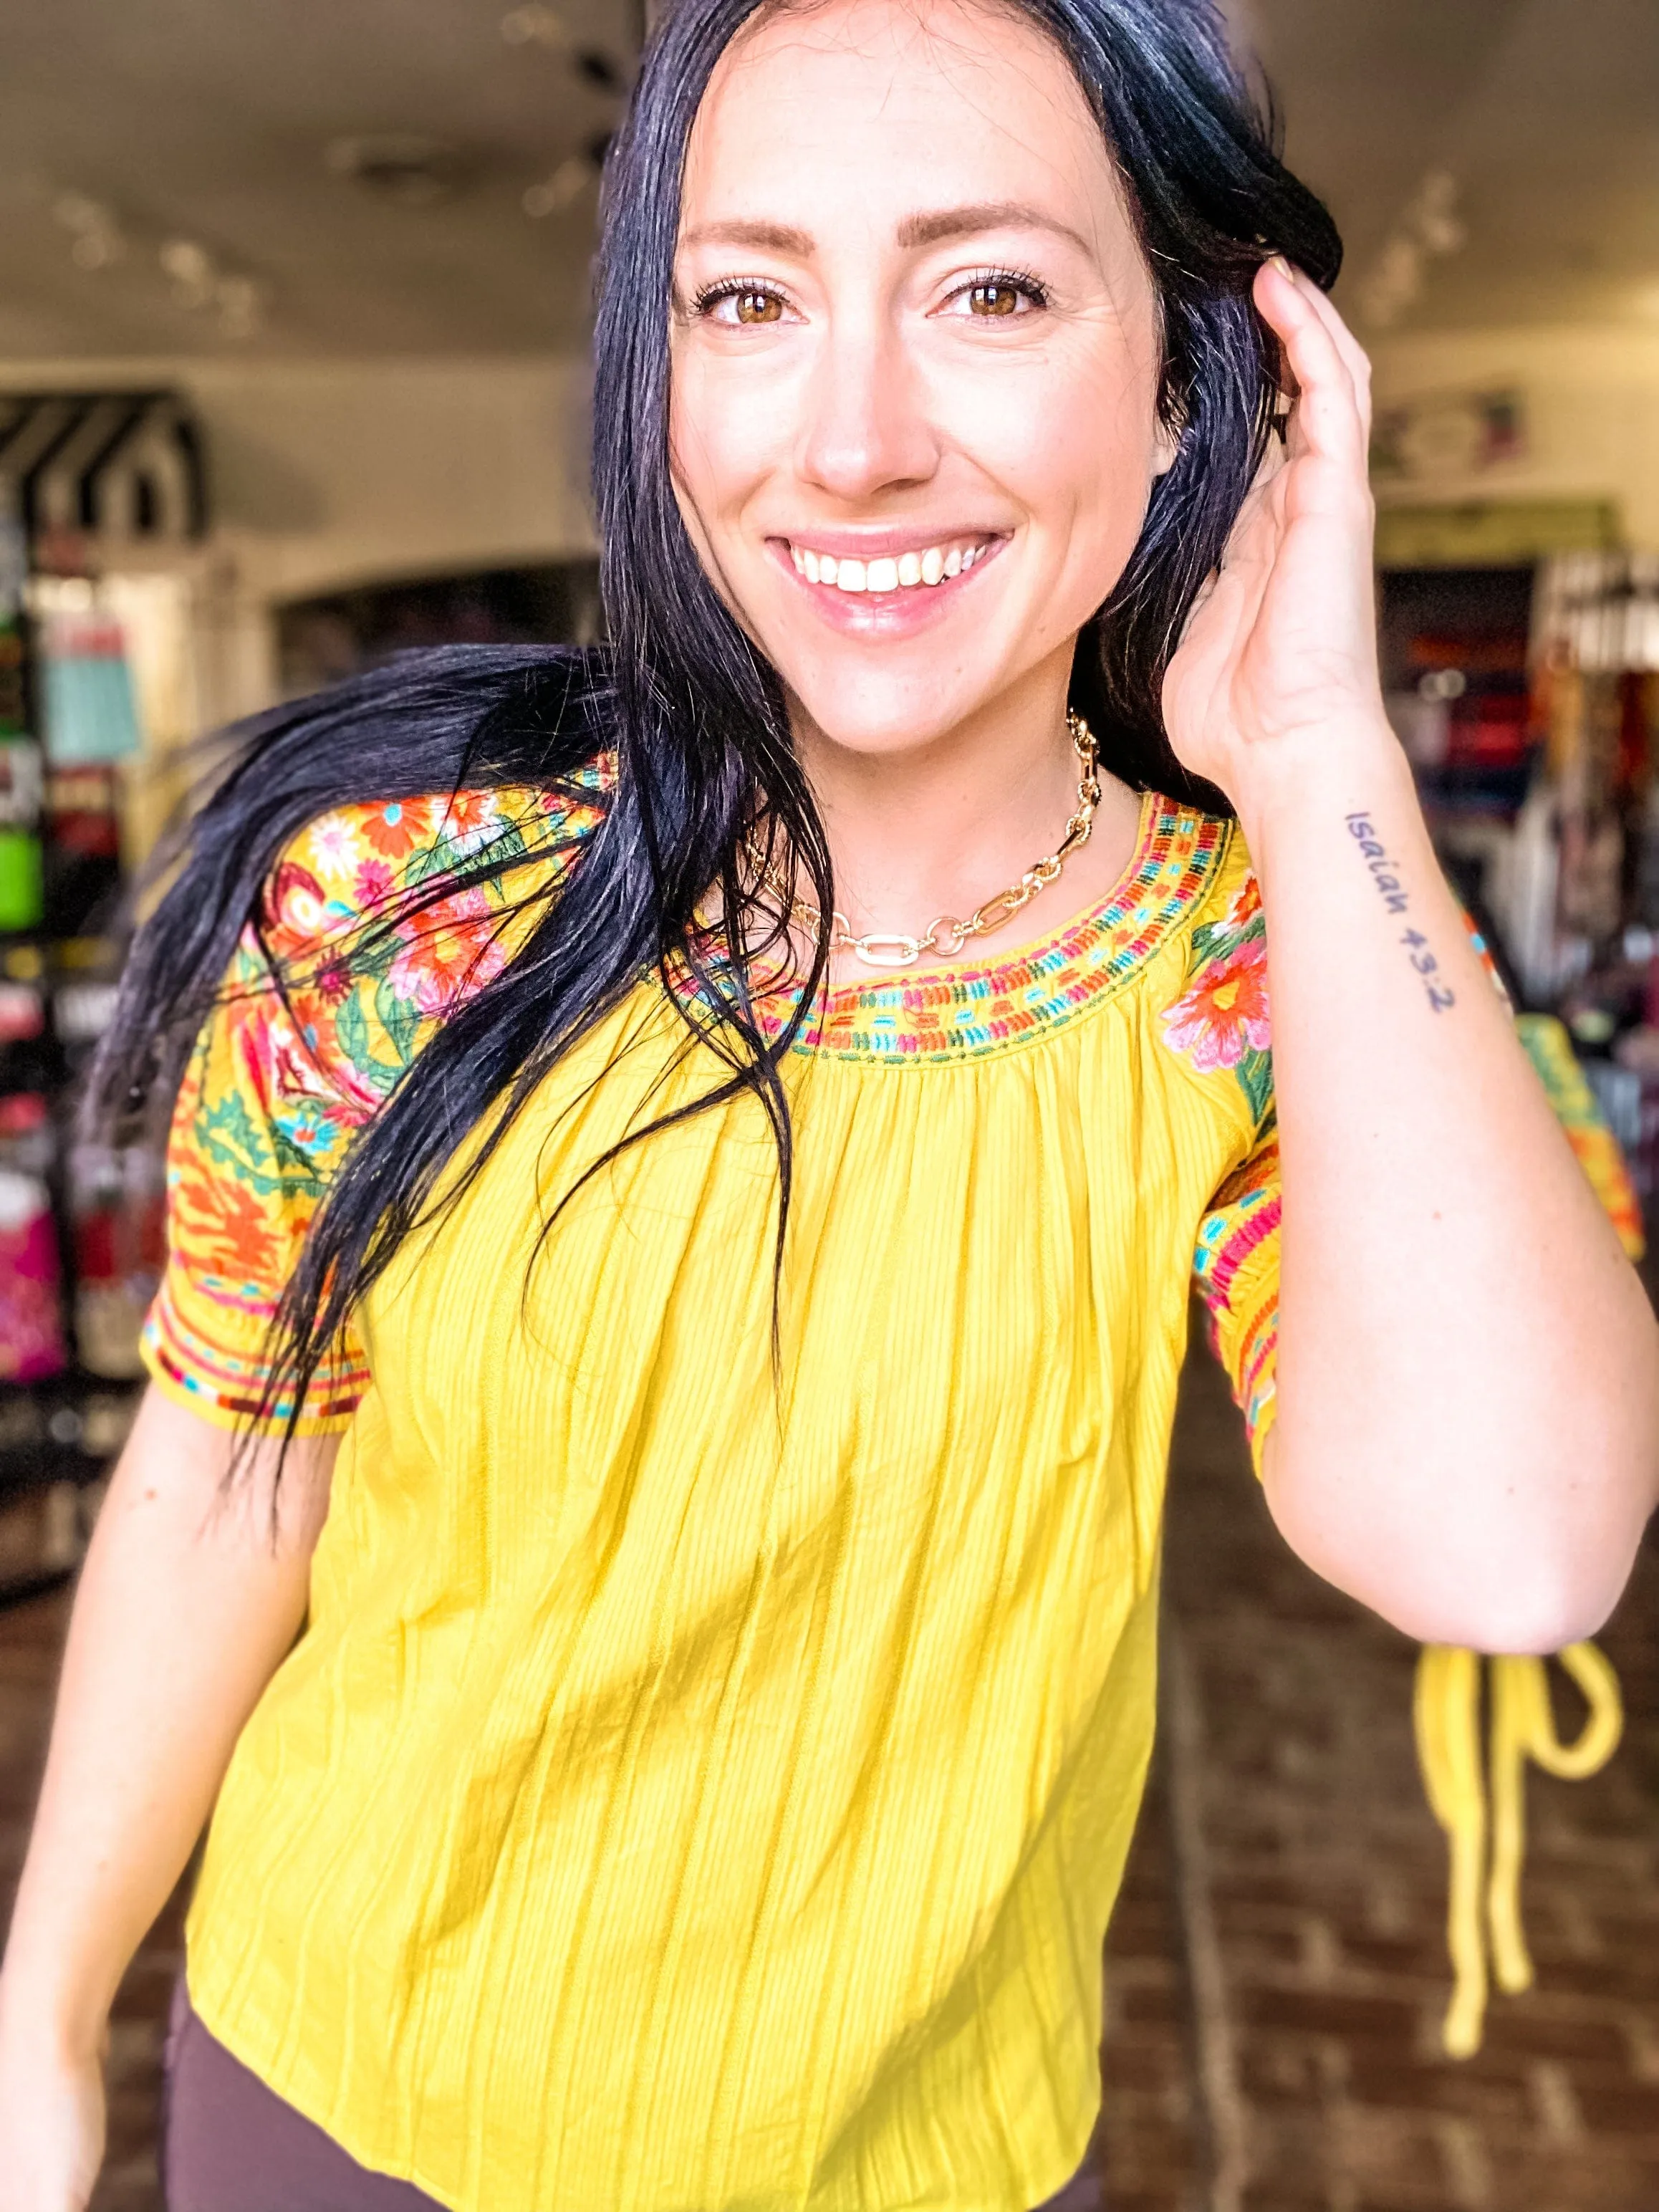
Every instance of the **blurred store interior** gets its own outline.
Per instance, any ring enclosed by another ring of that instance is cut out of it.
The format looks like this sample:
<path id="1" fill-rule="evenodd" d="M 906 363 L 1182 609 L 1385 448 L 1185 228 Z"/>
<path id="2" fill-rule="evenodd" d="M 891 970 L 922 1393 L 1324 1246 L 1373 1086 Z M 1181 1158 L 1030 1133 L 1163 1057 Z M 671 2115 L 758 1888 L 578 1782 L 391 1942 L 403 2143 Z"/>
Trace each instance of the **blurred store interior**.
<path id="1" fill-rule="evenodd" d="M 75 1142 L 69 1102 L 118 969 L 120 896 L 181 789 L 181 751 L 200 732 L 403 648 L 445 640 L 592 639 L 601 620 L 585 476 L 589 289 L 599 168 L 642 35 L 636 0 L 294 0 L 257 9 L 199 0 L 10 0 L 0 25 L 0 1705 L 8 1872 L 14 1871 L 71 1570 L 137 1388 L 137 1331 L 161 1255 L 161 1162 Z M 1289 158 L 1332 204 L 1350 253 L 1337 297 L 1375 361 L 1380 599 L 1387 695 L 1448 862 L 1523 1006 L 1561 1013 L 1646 1200 L 1659 1194 L 1659 9 L 1651 0 L 1236 0 L 1232 15 L 1285 114 Z M 1449 2074 L 1436 2047 L 1444 1862 L 1411 1777 L 1405 1652 L 1262 1546 L 1228 1409 L 1197 1382 L 1176 1491 L 1193 1501 L 1170 1588 L 1189 1625 L 1172 1742 L 1208 1741 L 1212 1780 L 1165 1765 L 1127 1899 L 1108 2052 L 1115 2212 L 1158 2206 L 1636 2212 L 1659 2201 L 1659 1702 L 1651 1559 L 1620 1618 L 1630 1730 L 1601 1797 L 1540 1813 L 1534 1857 L 1541 1996 L 1498 2021 L 1474 2069 Z M 131 2089 L 100 2205 L 154 2203 L 143 2104 L 155 2008 L 140 1972 L 131 2002 Z"/>

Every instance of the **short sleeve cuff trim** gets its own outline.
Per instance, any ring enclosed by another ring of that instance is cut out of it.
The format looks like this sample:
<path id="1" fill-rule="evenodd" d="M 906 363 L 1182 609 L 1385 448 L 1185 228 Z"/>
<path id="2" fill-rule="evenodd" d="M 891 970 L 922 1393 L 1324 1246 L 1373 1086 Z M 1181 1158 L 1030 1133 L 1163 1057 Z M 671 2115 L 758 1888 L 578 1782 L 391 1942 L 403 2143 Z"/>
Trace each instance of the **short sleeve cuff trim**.
<path id="1" fill-rule="evenodd" d="M 283 1394 L 273 1405 L 262 1405 L 263 1368 L 193 1330 L 179 1313 L 170 1283 L 165 1279 L 146 1319 L 140 1349 L 146 1370 L 166 1395 L 216 1425 L 270 1434 L 289 1433 L 294 1407 L 292 1395 Z M 307 1393 L 294 1433 L 307 1435 L 338 1432 L 349 1424 L 370 1382 L 367 1365 L 349 1355 L 329 1361 Z"/>

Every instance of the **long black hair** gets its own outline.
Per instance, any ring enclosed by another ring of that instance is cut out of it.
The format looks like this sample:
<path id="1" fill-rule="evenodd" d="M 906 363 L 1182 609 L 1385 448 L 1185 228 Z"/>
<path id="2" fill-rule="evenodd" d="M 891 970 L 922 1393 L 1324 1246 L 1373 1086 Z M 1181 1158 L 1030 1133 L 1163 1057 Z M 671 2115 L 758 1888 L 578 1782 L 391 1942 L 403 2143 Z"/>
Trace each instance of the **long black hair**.
<path id="1" fill-rule="evenodd" d="M 742 852 L 757 821 L 822 913 L 833 905 L 827 842 L 793 744 L 778 681 L 726 610 L 702 570 L 674 501 L 668 456 L 669 312 L 684 155 L 694 118 L 717 60 L 742 27 L 780 0 L 670 0 L 606 164 L 597 330 L 593 474 L 608 642 L 596 650 L 449 648 L 409 657 L 233 730 L 216 787 L 184 830 L 170 886 L 138 934 L 89 1087 L 88 1112 L 107 1127 L 173 1091 L 245 926 L 260 927 L 264 889 L 283 848 L 309 820 L 338 805 L 512 783 L 570 792 L 602 753 L 616 762 L 605 815 L 556 890 L 540 893 L 521 948 L 495 978 L 458 1006 L 349 1149 L 313 1220 L 277 1318 L 266 1407 L 298 1403 L 343 1325 L 432 1203 L 438 1180 L 470 1132 L 485 1129 L 468 1170 L 474 1176 L 548 1070 L 651 972 L 680 965 L 712 979 L 689 1016 L 718 1057 L 705 1104 L 747 1091 L 769 1118 L 780 1158 L 779 1259 L 789 1197 L 792 1131 L 779 1066 L 797 1030 L 768 1033 L 750 1000 L 750 961 L 769 933 Z M 1115 156 L 1159 299 L 1164 341 L 1160 410 L 1179 442 L 1125 573 L 1079 641 L 1072 689 L 1110 769 L 1131 786 L 1200 797 L 1170 749 L 1159 708 L 1164 671 L 1197 592 L 1216 565 L 1268 439 L 1279 386 L 1277 343 L 1253 308 L 1249 285 L 1262 258 L 1281 252 L 1325 286 L 1336 277 L 1340 241 L 1322 204 L 1288 172 L 1231 57 L 1214 0 L 1004 0 L 1048 33 L 1070 62 Z M 510 865 L 516 854 L 485 848 L 409 896 L 398 917 Z M 826 970 L 821 940 L 799 1005 L 806 1009 Z M 714 891 L 715 946 L 696 916 Z"/>

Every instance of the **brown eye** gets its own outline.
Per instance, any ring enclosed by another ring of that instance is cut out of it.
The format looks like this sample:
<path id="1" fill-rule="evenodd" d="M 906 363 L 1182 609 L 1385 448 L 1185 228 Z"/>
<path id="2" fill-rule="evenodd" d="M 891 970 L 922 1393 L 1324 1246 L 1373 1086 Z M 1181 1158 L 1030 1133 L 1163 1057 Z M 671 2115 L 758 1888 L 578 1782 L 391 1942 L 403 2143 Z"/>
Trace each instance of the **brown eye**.
<path id="1" fill-rule="evenodd" d="M 741 324 L 761 324 L 778 321 L 781 313 L 781 303 L 776 295 L 756 289 L 749 289 L 732 295 L 735 319 Z"/>
<path id="2" fill-rule="evenodd" d="M 1003 281 L 994 281 L 975 284 L 969 291 L 969 310 L 975 315 L 992 317 L 1006 317 L 1017 313 L 1022 295 L 1016 287 Z"/>

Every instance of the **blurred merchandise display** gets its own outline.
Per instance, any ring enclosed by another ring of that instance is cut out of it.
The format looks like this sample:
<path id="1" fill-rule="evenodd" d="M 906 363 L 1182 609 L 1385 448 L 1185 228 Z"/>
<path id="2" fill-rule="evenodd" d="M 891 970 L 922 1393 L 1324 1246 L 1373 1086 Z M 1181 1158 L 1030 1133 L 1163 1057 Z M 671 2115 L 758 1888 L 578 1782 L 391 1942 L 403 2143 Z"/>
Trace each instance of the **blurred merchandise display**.
<path id="1" fill-rule="evenodd" d="M 1626 1150 L 1643 1197 L 1659 1197 L 1659 555 L 1606 550 L 1562 552 L 1527 568 L 1385 571 L 1382 581 L 1382 653 L 1390 716 L 1414 766 L 1437 842 L 1461 891 L 1490 934 L 1520 1004 L 1563 1018 L 1598 1105 Z"/>
<path id="2" fill-rule="evenodd" d="M 448 643 L 565 642 L 585 645 L 595 641 L 602 631 L 598 561 L 574 558 L 538 567 L 483 571 L 460 575 L 405 578 L 289 604 L 279 611 L 276 637 L 280 686 L 285 696 L 299 696 L 374 665 L 401 652 Z"/>
<path id="3" fill-rule="evenodd" d="M 165 1163 L 155 1146 L 114 1146 L 82 1141 L 71 1144 L 67 1155 L 65 1184 L 74 1273 L 73 1330 L 80 1364 L 90 1376 L 135 1382 L 143 1376 L 138 1344 L 143 1317 L 157 1286 L 165 1259 Z M 63 980 L 53 994 L 54 1029 L 71 1084 L 88 1059 L 112 1013 L 117 989 L 106 945 L 96 939 L 71 941 L 59 950 Z"/>
<path id="4" fill-rule="evenodd" d="M 43 733 L 47 758 L 56 769 L 109 764 L 140 750 L 142 741 L 137 701 L 124 630 L 118 619 L 90 578 L 70 577 L 41 579 L 32 595 L 40 637 Z"/>
<path id="5" fill-rule="evenodd" d="M 78 1145 L 70 1151 L 68 1180 L 75 1254 L 74 1329 L 80 1363 L 91 1374 L 112 1379 L 137 1380 L 143 1374 L 138 1345 L 143 1318 L 158 1285 L 165 1257 L 164 1176 L 161 1159 L 149 1148 Z"/>
<path id="6" fill-rule="evenodd" d="M 187 440 L 163 400 L 58 397 L 0 403 L 0 1595 L 75 1565 L 83 1547 L 102 1472 L 124 1440 L 137 1400 L 139 1328 L 161 1268 L 164 1165 L 157 1147 L 90 1145 L 75 1133 L 76 1083 L 110 1016 L 122 955 L 123 902 L 131 866 L 150 844 L 158 811 L 143 770 L 171 759 L 196 728 L 191 570 L 185 555 L 204 518 Z"/>
<path id="7" fill-rule="evenodd" d="M 0 1098 L 0 1381 L 26 1385 L 62 1375 L 67 1362 L 62 1318 L 63 1290 L 58 1237 L 49 1181 L 55 1148 L 46 1097 L 38 1093 L 18 1092 Z"/>

